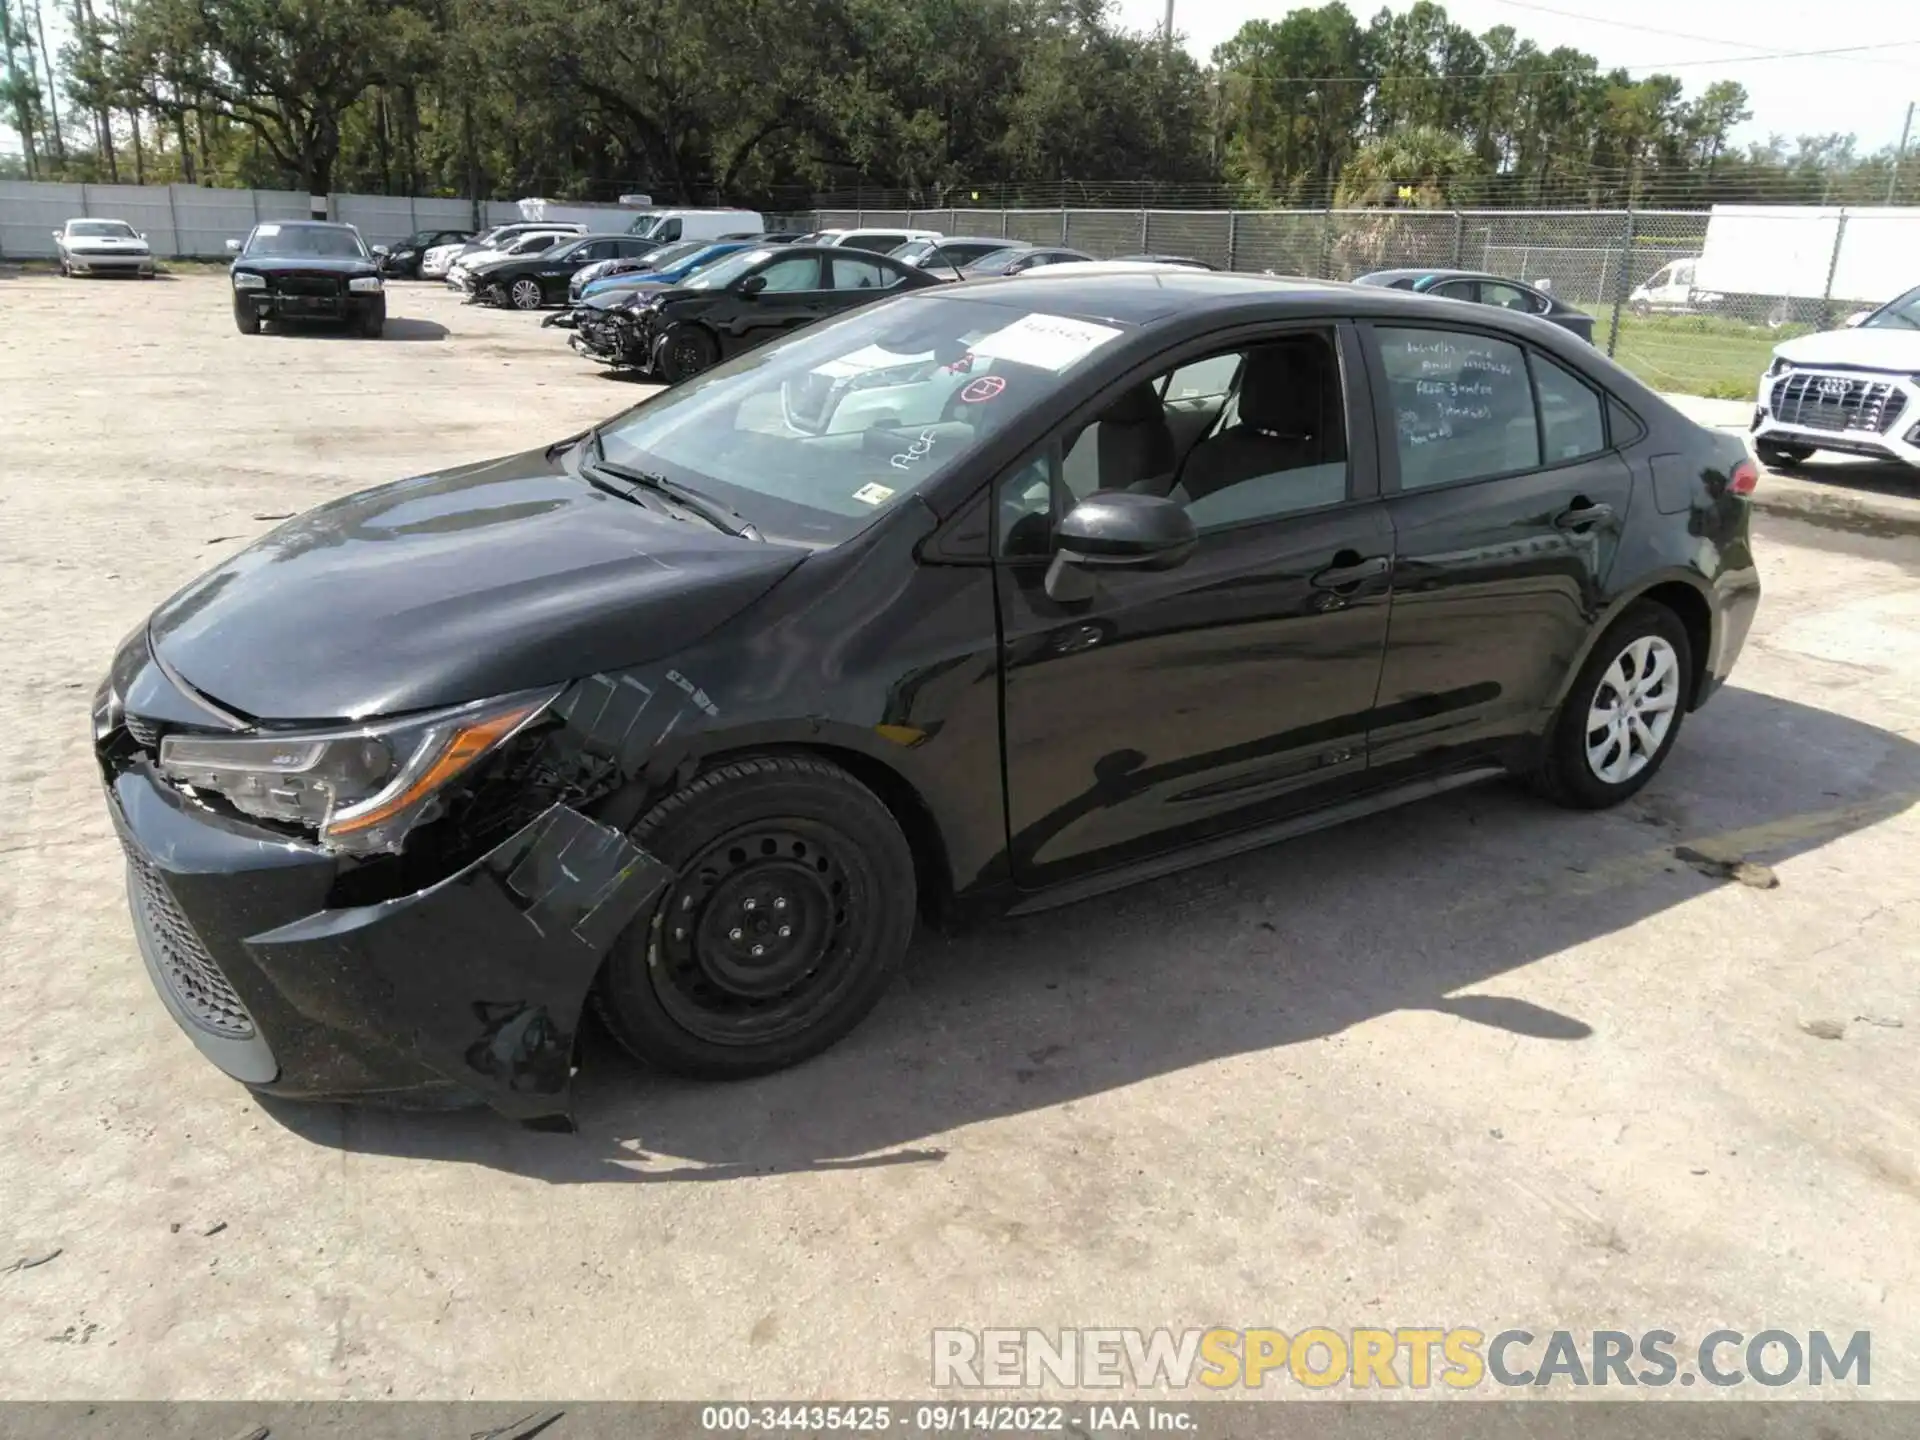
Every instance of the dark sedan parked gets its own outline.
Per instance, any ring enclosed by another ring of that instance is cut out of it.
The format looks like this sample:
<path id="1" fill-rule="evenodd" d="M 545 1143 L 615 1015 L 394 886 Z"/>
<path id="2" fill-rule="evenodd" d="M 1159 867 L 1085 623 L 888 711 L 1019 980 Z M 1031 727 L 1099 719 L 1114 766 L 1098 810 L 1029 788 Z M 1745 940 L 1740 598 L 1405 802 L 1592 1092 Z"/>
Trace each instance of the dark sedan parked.
<path id="1" fill-rule="evenodd" d="M 530 1121 L 564 1115 L 586 1005 L 639 1057 L 670 1072 L 723 1078 L 779 1070 L 828 1047 L 869 1012 L 901 961 L 917 918 L 1058 905 L 1503 773 L 1574 809 L 1613 806 L 1646 786 L 1736 662 L 1759 599 L 1747 528 L 1755 468 L 1738 436 L 1704 429 L 1566 331 L 1534 319 L 1391 291 L 1217 274 L 1067 272 L 926 288 L 782 338 L 566 440 L 338 499 L 284 525 L 180 591 L 122 643 L 94 700 L 92 741 L 125 857 L 135 932 L 161 999 L 211 1060 L 245 1083 L 288 1096 L 476 1097 Z"/>
<path id="2" fill-rule="evenodd" d="M 1461 300 L 1539 316 L 1592 343 L 1595 317 L 1537 288 L 1493 274 L 1458 270 L 1398 269 L 1381 271 L 1359 277 L 1354 283 L 1408 290 L 1444 298 Z"/>
<path id="3" fill-rule="evenodd" d="M 1096 258 L 1085 252 L 1064 247 L 1012 246 L 994 251 L 963 267 L 962 278 L 969 279 L 1015 275 L 1032 269 L 1055 264 L 1092 261 Z"/>
<path id="4" fill-rule="evenodd" d="M 573 347 L 608 363 L 634 367 L 668 383 L 678 383 L 729 357 L 827 317 L 870 303 L 894 291 L 941 284 L 940 276 L 884 256 L 848 247 L 788 245 L 744 249 L 694 273 L 673 286 L 640 293 L 617 307 L 580 311 Z"/>
<path id="5" fill-rule="evenodd" d="M 228 241 L 228 248 L 239 252 L 230 269 L 234 320 L 241 334 L 258 334 L 264 321 L 342 322 L 366 338 L 380 338 L 386 315 L 384 287 L 377 263 L 354 226 L 335 222 L 287 221 L 258 223 L 244 242 Z"/>
<path id="6" fill-rule="evenodd" d="M 661 248 L 654 242 L 624 233 L 582 236 L 535 254 L 505 258 L 474 271 L 472 293 L 478 302 L 527 310 L 569 302 L 571 278 L 579 271 L 603 261 L 633 259 L 651 254 Z"/>
<path id="7" fill-rule="evenodd" d="M 473 238 L 474 232 L 470 229 L 429 229 L 418 231 L 390 248 L 375 247 L 381 272 L 391 278 L 420 278 L 420 263 L 426 251 L 436 246 L 465 242 Z"/>
<path id="8" fill-rule="evenodd" d="M 961 269 L 974 261 L 1008 248 L 1023 249 L 1025 244 L 1002 237 L 944 237 L 912 240 L 888 252 L 889 256 L 906 264 L 937 272 L 944 279 L 956 279 Z"/>

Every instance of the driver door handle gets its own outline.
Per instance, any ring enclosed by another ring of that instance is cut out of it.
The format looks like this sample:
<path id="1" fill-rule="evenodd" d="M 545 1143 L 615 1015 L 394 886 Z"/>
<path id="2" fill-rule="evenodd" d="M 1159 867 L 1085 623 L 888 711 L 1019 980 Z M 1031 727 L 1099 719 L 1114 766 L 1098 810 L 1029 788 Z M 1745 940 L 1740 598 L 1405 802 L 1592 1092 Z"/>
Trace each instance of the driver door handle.
<path id="1" fill-rule="evenodd" d="M 1347 593 L 1355 589 L 1364 581 L 1385 575 L 1390 568 L 1389 558 L 1381 556 L 1362 559 L 1353 551 L 1344 551 L 1334 557 L 1335 563 L 1313 574 L 1310 578 L 1311 585 L 1318 589 Z"/>
<path id="2" fill-rule="evenodd" d="M 1587 502 L 1584 497 L 1576 497 L 1573 503 L 1554 518 L 1555 527 L 1564 530 L 1580 530 L 1611 519 L 1614 513 L 1613 508 L 1609 504 Z"/>

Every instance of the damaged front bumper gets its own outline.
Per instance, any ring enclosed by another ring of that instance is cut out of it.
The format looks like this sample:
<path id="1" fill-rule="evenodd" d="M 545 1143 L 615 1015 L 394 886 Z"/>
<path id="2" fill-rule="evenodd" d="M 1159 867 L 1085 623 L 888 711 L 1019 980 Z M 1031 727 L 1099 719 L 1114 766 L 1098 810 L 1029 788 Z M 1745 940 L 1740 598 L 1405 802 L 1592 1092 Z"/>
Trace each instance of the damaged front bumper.
<path id="1" fill-rule="evenodd" d="M 568 1116 L 574 1045 L 588 991 L 608 950 L 665 886 L 671 872 L 621 833 L 556 803 L 465 867 L 416 893 L 369 905 L 334 902 L 345 860 L 322 849 L 206 811 L 136 762 L 106 766 L 108 806 L 126 853 L 131 907 L 142 956 L 165 1005 L 203 1053 L 230 1076 L 266 1093 L 306 1099 L 388 1099 L 414 1104 L 478 1099 L 514 1119 L 549 1122 Z"/>
<path id="2" fill-rule="evenodd" d="M 574 333 L 567 343 L 578 353 L 605 364 L 624 367 L 647 368 L 651 328 L 621 312 L 584 314 L 577 320 Z"/>

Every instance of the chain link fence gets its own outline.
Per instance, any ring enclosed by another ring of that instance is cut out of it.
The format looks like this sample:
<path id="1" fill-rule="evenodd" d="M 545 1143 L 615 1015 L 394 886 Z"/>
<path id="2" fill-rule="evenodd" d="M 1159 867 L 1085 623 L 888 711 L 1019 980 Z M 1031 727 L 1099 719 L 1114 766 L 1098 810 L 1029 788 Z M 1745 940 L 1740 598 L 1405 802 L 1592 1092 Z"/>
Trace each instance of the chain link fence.
<path id="1" fill-rule="evenodd" d="M 1776 344 L 1799 333 L 1832 327 L 1920 283 L 1920 207 L 1722 205 L 1705 211 L 1314 209 L 1279 210 L 984 207 L 937 209 L 821 209 L 765 218 L 781 228 L 910 228 L 1077 249 L 1100 259 L 1151 253 L 1190 257 L 1220 269 L 1345 281 L 1385 269 L 1468 269 L 1522 280 L 1596 316 L 1595 343 L 1657 387 L 1711 395 L 1749 397 Z M 221 257 L 225 240 L 260 220 L 308 215 L 310 197 L 292 192 L 0 182 L 0 257 L 53 257 L 51 231 L 71 216 L 126 219 L 145 233 L 162 257 Z M 390 242 L 423 228 L 517 219 L 510 202 L 340 194 L 326 197 L 327 214 L 357 224 L 370 243 Z"/>

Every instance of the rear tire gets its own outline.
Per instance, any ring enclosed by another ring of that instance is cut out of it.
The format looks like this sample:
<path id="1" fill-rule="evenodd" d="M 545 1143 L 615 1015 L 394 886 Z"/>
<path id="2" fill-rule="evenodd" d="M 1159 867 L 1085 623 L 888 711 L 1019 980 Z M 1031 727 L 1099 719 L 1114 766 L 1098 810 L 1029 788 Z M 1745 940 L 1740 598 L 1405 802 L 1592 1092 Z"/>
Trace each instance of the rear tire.
<path id="1" fill-rule="evenodd" d="M 1661 768 L 1676 741 L 1692 697 L 1693 658 L 1687 629 L 1674 612 L 1659 604 L 1645 601 L 1632 605 L 1600 638 L 1574 681 L 1548 735 L 1541 764 L 1529 779 L 1537 794 L 1567 808 L 1600 809 L 1619 804 L 1643 788 Z"/>
<path id="2" fill-rule="evenodd" d="M 1810 459 L 1814 452 L 1813 447 L 1765 442 L 1755 442 L 1755 453 L 1762 463 L 1770 467 L 1783 469 L 1797 466 Z"/>
<path id="3" fill-rule="evenodd" d="M 911 940 L 916 910 L 915 871 L 907 841 L 891 813 L 870 790 L 835 765 L 807 755 L 749 757 L 723 764 L 652 807 L 633 828 L 634 841 L 677 871 L 653 912 L 636 920 L 616 944 L 595 988 L 595 1006 L 617 1040 L 639 1060 L 663 1071 L 700 1078 L 740 1078 L 781 1070 L 819 1053 L 847 1034 L 875 1005 Z"/>

